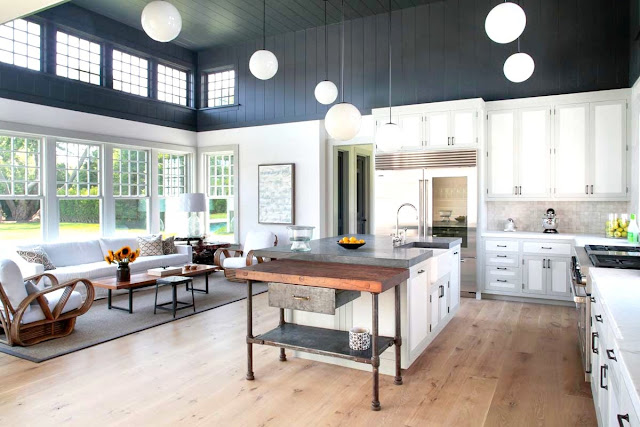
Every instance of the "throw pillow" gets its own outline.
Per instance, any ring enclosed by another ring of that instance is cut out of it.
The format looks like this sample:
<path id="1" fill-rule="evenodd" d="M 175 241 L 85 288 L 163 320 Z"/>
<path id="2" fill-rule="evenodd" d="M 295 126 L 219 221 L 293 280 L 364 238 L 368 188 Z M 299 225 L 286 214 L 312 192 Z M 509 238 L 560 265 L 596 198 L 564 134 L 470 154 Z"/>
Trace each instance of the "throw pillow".
<path id="1" fill-rule="evenodd" d="M 163 240 L 163 251 L 164 255 L 175 254 L 177 253 L 177 249 L 174 241 L 175 237 L 173 236 L 167 238 Z"/>
<path id="2" fill-rule="evenodd" d="M 43 265 L 45 271 L 52 270 L 56 268 L 50 260 L 46 252 L 40 247 L 38 246 L 31 249 L 19 250 L 15 251 L 24 259 L 30 263 L 35 263 Z"/>
<path id="3" fill-rule="evenodd" d="M 149 236 L 145 236 L 137 237 L 137 241 L 140 252 L 140 256 L 148 256 L 163 255 L 163 244 L 161 235 L 153 235 Z"/>
<path id="4" fill-rule="evenodd" d="M 40 290 L 34 282 L 30 280 L 30 281 L 25 282 L 25 288 L 27 292 L 28 295 L 31 295 L 40 291 Z M 37 299 L 34 299 L 30 304 L 30 306 L 39 306 Z M 43 295 L 44 300 L 48 305 L 48 299 Z"/>

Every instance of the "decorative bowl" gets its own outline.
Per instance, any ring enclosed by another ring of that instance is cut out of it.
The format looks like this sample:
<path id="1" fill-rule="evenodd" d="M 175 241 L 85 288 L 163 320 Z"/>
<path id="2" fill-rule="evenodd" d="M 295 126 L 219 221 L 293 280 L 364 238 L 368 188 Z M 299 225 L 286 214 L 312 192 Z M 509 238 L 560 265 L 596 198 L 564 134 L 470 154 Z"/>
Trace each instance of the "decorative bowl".
<path id="1" fill-rule="evenodd" d="M 296 252 L 306 252 L 311 250 L 310 243 L 313 233 L 315 227 L 311 226 L 288 226 L 289 237 L 291 244 L 291 251 Z"/>
<path id="2" fill-rule="evenodd" d="M 466 218 L 466 216 L 459 216 L 455 218 L 456 221 L 460 223 L 461 223 L 465 222 Z"/>
<path id="3" fill-rule="evenodd" d="M 357 249 L 366 244 L 366 242 L 362 243 L 345 243 L 338 241 L 337 243 L 342 247 L 346 249 Z"/>

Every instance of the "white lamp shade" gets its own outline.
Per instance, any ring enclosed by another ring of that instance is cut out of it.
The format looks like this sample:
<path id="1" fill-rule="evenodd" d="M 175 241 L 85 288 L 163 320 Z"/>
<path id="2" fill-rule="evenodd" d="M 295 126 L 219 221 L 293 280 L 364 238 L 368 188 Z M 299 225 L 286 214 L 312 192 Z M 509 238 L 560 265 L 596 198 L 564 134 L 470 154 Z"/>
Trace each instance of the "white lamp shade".
<path id="1" fill-rule="evenodd" d="M 185 193 L 180 195 L 179 204 L 179 211 L 184 212 L 206 212 L 207 208 L 206 198 L 204 193 Z"/>
<path id="2" fill-rule="evenodd" d="M 512 55 L 505 61 L 503 69 L 506 78 L 515 83 L 523 82 L 530 78 L 534 72 L 535 66 L 534 61 L 531 56 L 525 53 L 517 53 Z"/>
<path id="3" fill-rule="evenodd" d="M 278 72 L 278 61 L 275 55 L 271 51 L 265 50 L 257 50 L 251 57 L 249 63 L 249 67 L 252 74 L 257 78 L 261 80 L 267 80 L 273 77 Z"/>
<path id="4" fill-rule="evenodd" d="M 335 84 L 329 80 L 325 80 L 318 83 L 315 89 L 314 93 L 316 98 L 319 103 L 326 105 L 333 103 L 337 98 L 338 94 L 338 90 Z"/>
<path id="5" fill-rule="evenodd" d="M 361 126 L 361 115 L 358 109 L 351 104 L 342 102 L 334 105 L 328 111 L 325 117 L 325 127 L 330 136 L 334 139 L 344 141 L 352 139 L 358 134 Z"/>
<path id="6" fill-rule="evenodd" d="M 403 135 L 402 128 L 397 124 L 389 122 L 379 128 L 376 133 L 376 139 L 375 137 L 377 151 L 393 151 L 401 146 Z"/>
<path id="7" fill-rule="evenodd" d="M 168 42 L 176 38 L 180 33 L 182 26 L 182 21 L 181 16 L 177 8 L 169 2 L 163 1 L 152 1 L 146 5 L 142 12 L 141 19 L 141 23 L 144 30 L 150 38 L 160 42 Z"/>
<path id="8" fill-rule="evenodd" d="M 517 39 L 522 33 L 526 25 L 526 15 L 522 8 L 517 4 L 510 2 L 505 2 L 494 7 L 489 13 L 485 21 L 485 30 L 490 39 L 497 43 L 504 44 L 509 43 Z"/>

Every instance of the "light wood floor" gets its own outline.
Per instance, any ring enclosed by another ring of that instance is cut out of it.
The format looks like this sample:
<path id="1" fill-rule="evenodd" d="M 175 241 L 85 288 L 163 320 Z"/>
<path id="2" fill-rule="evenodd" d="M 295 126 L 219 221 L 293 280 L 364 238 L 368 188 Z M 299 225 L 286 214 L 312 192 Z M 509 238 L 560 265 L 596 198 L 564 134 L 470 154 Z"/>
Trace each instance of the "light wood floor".
<path id="1" fill-rule="evenodd" d="M 369 411 L 371 382 L 369 373 L 295 358 L 283 363 L 278 361 L 278 349 L 255 345 L 254 366 L 256 381 L 245 381 L 245 302 L 240 302 L 39 364 L 0 354 L 0 425 L 196 425 L 285 426 L 289 425 L 410 426 L 584 426 L 595 425 L 595 413 L 588 385 L 583 382 L 575 329 L 574 310 L 566 307 L 464 299 L 459 313 L 415 364 L 404 375 L 404 386 L 394 386 L 392 377 L 381 376 L 381 412 Z M 277 323 L 277 310 L 268 307 L 265 293 L 254 299 L 256 334 L 268 330 Z"/>

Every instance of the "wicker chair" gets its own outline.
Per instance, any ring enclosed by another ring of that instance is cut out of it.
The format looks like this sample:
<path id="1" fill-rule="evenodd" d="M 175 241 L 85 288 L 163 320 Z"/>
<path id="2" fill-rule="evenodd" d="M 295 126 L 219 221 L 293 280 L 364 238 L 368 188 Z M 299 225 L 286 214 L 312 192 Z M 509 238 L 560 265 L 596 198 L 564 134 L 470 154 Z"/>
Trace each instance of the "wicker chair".
<path id="1" fill-rule="evenodd" d="M 221 248 L 217 250 L 214 255 L 214 264 L 222 269 L 226 278 L 231 281 L 238 282 L 243 282 L 245 281 L 236 279 L 236 269 L 264 262 L 264 258 L 255 256 L 254 251 L 258 249 L 262 249 L 269 246 L 273 241 L 273 246 L 277 246 L 278 240 L 276 235 L 267 231 L 250 231 L 247 235 L 243 248 Z"/>
<path id="2" fill-rule="evenodd" d="M 13 261 L 5 259 L 0 261 L 0 317 L 1 326 L 5 333 L 6 339 L 0 339 L 4 343 L 10 345 L 30 346 L 46 340 L 67 336 L 73 331 L 77 317 L 87 312 L 93 303 L 95 293 L 92 283 L 85 279 L 75 279 L 60 285 L 54 275 L 46 273 L 40 274 L 23 279 L 20 269 Z M 26 292 L 25 281 L 31 281 L 37 285 L 45 278 L 49 279 L 51 286 L 30 295 Z M 86 287 L 86 298 L 82 302 L 82 295 L 74 289 L 79 283 Z M 37 305 L 31 305 L 32 301 L 37 301 Z"/>

